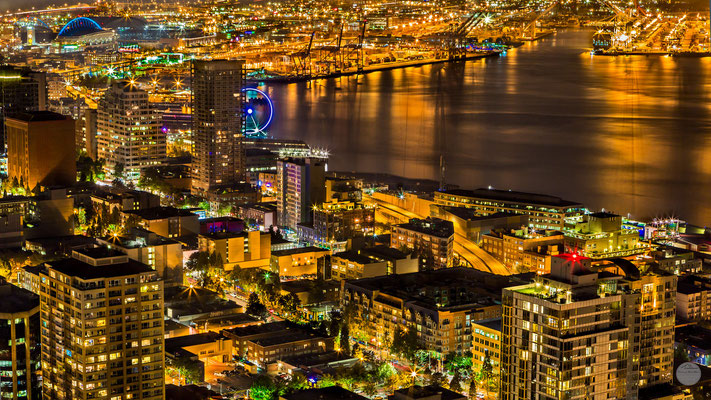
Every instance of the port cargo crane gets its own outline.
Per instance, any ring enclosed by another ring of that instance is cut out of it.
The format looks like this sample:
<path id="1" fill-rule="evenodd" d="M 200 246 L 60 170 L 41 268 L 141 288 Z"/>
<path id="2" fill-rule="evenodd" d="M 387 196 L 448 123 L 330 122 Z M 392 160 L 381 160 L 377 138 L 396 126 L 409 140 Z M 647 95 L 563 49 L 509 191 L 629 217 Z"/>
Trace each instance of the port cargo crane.
<path id="1" fill-rule="evenodd" d="M 311 73 L 311 51 L 316 31 L 313 31 L 310 36 L 308 43 L 303 50 L 296 52 L 291 54 L 296 70 L 297 75 L 305 76 L 309 76 Z"/>
<path id="2" fill-rule="evenodd" d="M 551 12 L 558 4 L 560 0 L 555 0 L 544 10 L 536 15 L 533 20 L 524 26 L 521 33 L 521 37 L 529 37 L 535 40 L 535 32 L 536 22 L 541 18 L 545 16 Z M 530 35 L 526 36 L 529 32 L 530 30 Z"/>
<path id="3" fill-rule="evenodd" d="M 358 38 L 358 45 L 357 47 L 358 51 L 357 72 L 362 74 L 365 60 L 365 55 L 364 42 L 367 24 L 367 20 L 364 19 L 362 22 L 361 32 Z"/>
<path id="4" fill-rule="evenodd" d="M 342 38 L 344 29 L 343 22 L 340 26 L 340 30 L 334 42 L 320 46 L 315 46 L 311 51 L 319 53 L 317 64 L 325 65 L 326 73 L 336 72 L 337 73 L 341 72 L 343 64 L 343 59 L 341 49 Z"/>
<path id="5" fill-rule="evenodd" d="M 466 38 L 469 31 L 477 26 L 484 18 L 484 13 L 480 12 L 475 12 L 460 24 L 456 26 L 448 33 L 446 43 L 447 43 L 448 59 L 458 59 L 463 57 L 466 51 Z"/>

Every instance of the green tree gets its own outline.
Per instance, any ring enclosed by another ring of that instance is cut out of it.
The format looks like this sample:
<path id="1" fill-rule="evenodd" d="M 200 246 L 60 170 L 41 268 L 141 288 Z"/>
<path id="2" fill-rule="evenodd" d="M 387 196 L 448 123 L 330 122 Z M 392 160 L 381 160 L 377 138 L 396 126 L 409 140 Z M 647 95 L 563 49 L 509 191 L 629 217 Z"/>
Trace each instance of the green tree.
<path id="1" fill-rule="evenodd" d="M 440 386 L 444 385 L 445 381 L 444 375 L 438 372 L 435 372 L 429 377 L 428 381 L 428 385 L 439 386 Z"/>
<path id="2" fill-rule="evenodd" d="M 311 282 L 311 285 L 308 293 L 307 304 L 318 304 L 324 301 L 326 297 L 324 293 L 325 283 L 321 278 Z"/>
<path id="3" fill-rule="evenodd" d="M 681 343 L 675 347 L 674 352 L 674 358 L 675 362 L 680 363 L 686 362 L 690 360 L 689 358 L 688 351 L 688 347 L 685 343 Z"/>
<path id="4" fill-rule="evenodd" d="M 330 374 L 326 373 L 321 378 L 316 385 L 320 388 L 328 387 L 332 386 L 336 386 L 337 382 L 334 376 Z"/>
<path id="5" fill-rule="evenodd" d="M 298 320 L 300 314 L 301 302 L 298 296 L 294 293 L 290 293 L 286 295 L 280 296 L 277 302 L 282 312 L 287 315 L 291 319 Z"/>
<path id="6" fill-rule="evenodd" d="M 376 387 L 375 383 L 371 381 L 367 381 L 364 386 L 363 389 L 364 394 L 372 398 L 374 396 L 378 393 L 377 387 Z"/>
<path id="7" fill-rule="evenodd" d="M 343 323 L 341 327 L 339 335 L 339 345 L 342 353 L 346 355 L 351 355 L 349 328 L 348 324 Z"/>
<path id="8" fill-rule="evenodd" d="M 200 371 L 200 367 L 199 362 L 186 357 L 179 357 L 169 362 L 169 367 L 179 373 L 181 381 L 182 381 L 186 384 L 199 383 L 201 380 Z"/>
<path id="9" fill-rule="evenodd" d="M 397 372 L 390 362 L 384 362 L 377 366 L 374 372 L 375 372 L 375 378 L 380 382 L 385 382 L 390 379 L 393 375 L 397 373 Z"/>
<path id="10" fill-rule="evenodd" d="M 265 320 L 268 314 L 266 307 L 260 302 L 258 295 L 255 292 L 251 292 L 249 296 L 246 311 L 246 313 Z"/>
<path id="11" fill-rule="evenodd" d="M 398 326 L 393 334 L 393 338 L 390 346 L 390 350 L 392 353 L 410 361 L 415 361 L 415 356 L 420 347 L 419 341 L 417 337 L 417 332 L 413 329 L 408 329 L 404 331 Z"/>
<path id="12" fill-rule="evenodd" d="M 293 392 L 306 389 L 310 387 L 307 377 L 303 374 L 299 372 L 294 372 L 291 376 L 289 381 L 286 387 L 286 392 Z"/>
<path id="13" fill-rule="evenodd" d="M 250 398 L 257 400 L 273 400 L 277 398 L 277 386 L 273 380 L 269 376 L 265 375 L 258 375 L 254 380 L 250 389 Z"/>
<path id="14" fill-rule="evenodd" d="M 444 368 L 448 371 L 453 374 L 459 372 L 462 376 L 467 377 L 471 376 L 472 368 L 473 365 L 472 360 L 473 356 L 471 352 L 458 353 L 454 352 L 450 352 L 445 356 L 444 363 Z"/>
<path id="15" fill-rule="evenodd" d="M 86 225 L 87 221 L 87 216 L 86 209 L 82 207 L 79 207 L 75 209 L 75 214 L 74 212 L 75 218 L 75 224 L 82 226 Z"/>
<path id="16" fill-rule="evenodd" d="M 487 351 L 480 370 L 481 379 L 485 382 L 489 382 L 493 377 L 493 365 L 490 357 Z"/>
<path id="17" fill-rule="evenodd" d="M 449 386 L 450 390 L 457 392 L 461 392 L 463 390 L 462 385 L 462 375 L 458 371 L 453 374 L 453 376 L 451 380 L 450 379 Z"/>
<path id="18" fill-rule="evenodd" d="M 119 162 L 115 164 L 113 174 L 114 178 L 121 180 L 123 180 L 125 176 L 125 166 L 124 164 Z"/>
<path id="19" fill-rule="evenodd" d="M 83 151 L 82 151 L 77 154 L 76 164 L 78 175 L 79 175 L 78 180 L 81 182 L 93 182 L 97 180 L 104 180 L 104 169 L 105 161 L 102 159 L 94 160 Z"/>

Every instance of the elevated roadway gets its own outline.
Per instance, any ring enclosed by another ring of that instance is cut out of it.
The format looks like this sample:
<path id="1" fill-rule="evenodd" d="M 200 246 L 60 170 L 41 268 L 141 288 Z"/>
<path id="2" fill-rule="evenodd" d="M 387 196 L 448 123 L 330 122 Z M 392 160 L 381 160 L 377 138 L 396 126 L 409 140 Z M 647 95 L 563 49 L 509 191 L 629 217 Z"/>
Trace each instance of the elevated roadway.
<path id="1" fill-rule="evenodd" d="M 473 242 L 459 233 L 455 233 L 454 242 L 454 253 L 464 260 L 472 267 L 479 270 L 500 275 L 511 275 L 512 273 L 505 265 L 483 250 Z M 405 222 L 412 218 L 425 218 L 426 216 L 420 215 L 388 202 L 363 194 L 363 201 L 374 203 L 378 205 L 378 212 L 389 221 L 394 222 Z"/>

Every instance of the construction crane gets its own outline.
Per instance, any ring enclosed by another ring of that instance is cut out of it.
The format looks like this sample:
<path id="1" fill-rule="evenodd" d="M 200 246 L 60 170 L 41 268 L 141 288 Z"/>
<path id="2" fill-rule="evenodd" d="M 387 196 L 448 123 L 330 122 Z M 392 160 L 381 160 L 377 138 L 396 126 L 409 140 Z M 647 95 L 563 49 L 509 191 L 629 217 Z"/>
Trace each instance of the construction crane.
<path id="1" fill-rule="evenodd" d="M 309 76 L 311 71 L 311 51 L 316 31 L 313 31 L 310 36 L 309 41 L 305 48 L 298 52 L 293 53 L 291 56 L 294 61 L 297 76 Z"/>

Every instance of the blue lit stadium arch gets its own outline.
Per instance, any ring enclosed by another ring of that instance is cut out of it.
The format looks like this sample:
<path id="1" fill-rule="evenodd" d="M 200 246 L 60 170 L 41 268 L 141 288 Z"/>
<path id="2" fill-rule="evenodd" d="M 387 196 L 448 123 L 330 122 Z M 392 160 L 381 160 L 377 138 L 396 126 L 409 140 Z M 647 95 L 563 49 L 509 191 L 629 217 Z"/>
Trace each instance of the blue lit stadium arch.
<path id="1" fill-rule="evenodd" d="M 58 36 L 78 36 L 87 34 L 103 30 L 103 28 L 97 22 L 90 18 L 84 17 L 79 17 L 70 21 L 59 31 Z"/>

